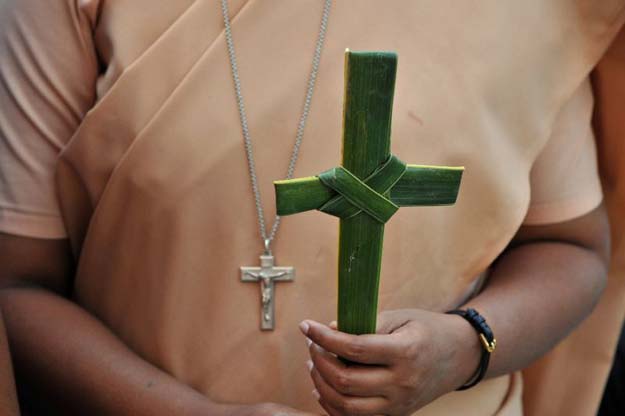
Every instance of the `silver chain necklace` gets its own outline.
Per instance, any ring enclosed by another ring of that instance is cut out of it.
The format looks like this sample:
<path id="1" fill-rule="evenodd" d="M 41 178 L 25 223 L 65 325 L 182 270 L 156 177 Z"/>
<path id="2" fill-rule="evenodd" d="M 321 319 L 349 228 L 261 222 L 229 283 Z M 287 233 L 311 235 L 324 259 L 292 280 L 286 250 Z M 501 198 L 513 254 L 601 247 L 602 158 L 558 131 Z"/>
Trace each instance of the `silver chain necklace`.
<path id="1" fill-rule="evenodd" d="M 249 173 L 254 196 L 261 238 L 263 239 L 266 251 L 270 252 L 270 246 L 277 232 L 280 222 L 280 218 L 277 214 L 268 236 L 265 222 L 253 153 L 253 148 L 250 136 L 238 68 L 232 35 L 232 30 L 229 15 L 228 0 L 221 0 L 225 29 L 225 34 L 238 108 L 248 164 Z M 304 133 L 306 122 L 308 117 L 317 76 L 321 53 L 323 48 L 331 4 L 331 0 L 325 0 L 321 22 L 309 77 L 304 105 L 297 129 L 296 137 L 288 167 L 286 179 L 292 179 Z"/>
<path id="2" fill-rule="evenodd" d="M 293 267 L 274 267 L 274 258 L 271 252 L 271 245 L 276 235 L 280 222 L 280 218 L 277 214 L 268 236 L 267 232 L 253 154 L 253 150 L 241 88 L 241 84 L 232 35 L 231 21 L 229 15 L 228 0 L 221 0 L 221 5 L 224 22 L 226 40 L 238 109 L 247 158 L 249 174 L 254 196 L 260 234 L 264 244 L 264 252 L 260 257 L 261 267 L 241 267 L 241 280 L 245 282 L 261 282 L 261 330 L 272 330 L 274 326 L 274 281 L 293 281 L 295 273 Z M 327 24 L 331 6 L 331 0 L 325 0 L 323 11 L 305 97 L 304 105 L 297 129 L 296 137 L 287 171 L 287 180 L 292 178 L 303 138 L 304 130 L 309 113 L 327 28 Z"/>

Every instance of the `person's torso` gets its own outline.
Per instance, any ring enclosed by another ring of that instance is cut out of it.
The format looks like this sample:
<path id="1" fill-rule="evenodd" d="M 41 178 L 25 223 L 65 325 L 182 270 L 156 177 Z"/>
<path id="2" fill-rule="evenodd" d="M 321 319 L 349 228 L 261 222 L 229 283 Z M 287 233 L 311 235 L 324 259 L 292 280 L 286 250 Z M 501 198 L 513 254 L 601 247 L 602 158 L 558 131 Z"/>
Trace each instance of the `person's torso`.
<path id="1" fill-rule="evenodd" d="M 239 266 L 257 265 L 262 249 L 224 36 L 220 2 L 213 0 L 181 1 L 121 0 L 102 2 L 95 38 L 106 71 L 98 83 L 98 101 L 63 153 L 59 173 L 59 189 L 65 217 L 79 260 L 75 291 L 77 300 L 101 319 L 142 356 L 215 400 L 237 402 L 277 401 L 302 408 L 316 409 L 305 364 L 307 351 L 296 324 L 306 317 L 326 322 L 335 318 L 338 219 L 314 211 L 283 219 L 273 247 L 278 264 L 296 267 L 296 281 L 276 284 L 276 331 L 259 331 L 260 294 L 258 284 L 240 282 Z M 528 175 L 533 162 L 547 140 L 557 111 L 582 81 L 593 59 L 592 34 L 608 25 L 617 2 L 595 6 L 594 14 L 570 1 L 487 2 L 413 1 L 380 2 L 370 1 L 337 1 L 333 4 L 314 95 L 295 176 L 309 176 L 340 164 L 344 50 L 394 50 L 399 56 L 392 134 L 392 152 L 408 163 L 466 167 L 457 205 L 449 207 L 402 208 L 386 226 L 380 295 L 380 309 L 419 308 L 442 310 L 458 305 L 475 279 L 504 249 L 524 219 L 530 196 Z M 235 45 L 266 218 L 271 225 L 275 211 L 272 180 L 284 178 L 302 108 L 322 11 L 323 1 L 240 1 L 230 1 Z M 507 392 L 507 381 L 482 386 L 487 391 L 475 415 L 494 414 Z M 477 390 L 457 396 L 457 404 L 481 393 Z"/>

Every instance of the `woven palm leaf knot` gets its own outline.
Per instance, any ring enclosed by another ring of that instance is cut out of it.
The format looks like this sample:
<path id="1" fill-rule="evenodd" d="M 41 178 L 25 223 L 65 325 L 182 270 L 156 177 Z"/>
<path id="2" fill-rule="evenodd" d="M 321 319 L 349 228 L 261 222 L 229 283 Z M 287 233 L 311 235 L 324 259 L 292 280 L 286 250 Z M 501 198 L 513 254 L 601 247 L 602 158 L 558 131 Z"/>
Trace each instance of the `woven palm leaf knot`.
<path id="1" fill-rule="evenodd" d="M 392 217 L 399 207 L 388 198 L 389 190 L 399 181 L 406 171 L 406 164 L 393 155 L 392 155 L 363 181 L 343 167 L 336 167 L 319 174 L 318 178 L 326 186 L 338 193 L 317 209 L 323 212 L 344 219 L 352 217 L 363 211 L 380 223 L 385 223 Z"/>

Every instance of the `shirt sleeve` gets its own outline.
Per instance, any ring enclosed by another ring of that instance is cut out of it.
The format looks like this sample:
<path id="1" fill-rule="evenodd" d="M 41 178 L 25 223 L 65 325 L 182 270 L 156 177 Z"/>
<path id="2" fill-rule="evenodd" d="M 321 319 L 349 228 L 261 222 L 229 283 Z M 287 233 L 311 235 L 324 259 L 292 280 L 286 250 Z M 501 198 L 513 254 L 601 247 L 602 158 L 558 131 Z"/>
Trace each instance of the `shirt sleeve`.
<path id="1" fill-rule="evenodd" d="M 594 135 L 591 122 L 593 109 L 593 98 L 590 82 L 586 80 L 562 109 L 557 117 L 550 139 L 535 161 L 530 174 L 531 199 L 524 225 L 539 225 L 566 221 L 584 215 L 598 206 L 603 198 L 598 171 Z"/>
<path id="2" fill-rule="evenodd" d="M 66 234 L 55 191 L 54 174 L 59 153 L 75 131 L 87 111 L 94 104 L 99 62 L 92 41 L 94 0 L 1 0 L 0 5 L 0 232 L 38 238 L 64 238 Z"/>

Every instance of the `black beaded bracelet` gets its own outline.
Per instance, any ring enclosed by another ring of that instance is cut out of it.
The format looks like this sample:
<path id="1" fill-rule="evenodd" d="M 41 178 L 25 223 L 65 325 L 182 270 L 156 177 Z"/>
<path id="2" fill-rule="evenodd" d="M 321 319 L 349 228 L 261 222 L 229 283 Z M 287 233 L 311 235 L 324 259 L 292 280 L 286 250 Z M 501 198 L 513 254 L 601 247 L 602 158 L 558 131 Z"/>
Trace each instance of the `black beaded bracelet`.
<path id="1" fill-rule="evenodd" d="M 447 313 L 461 316 L 470 323 L 477 332 L 483 349 L 479 365 L 475 375 L 465 384 L 457 390 L 466 390 L 478 384 L 484 377 L 487 371 L 491 353 L 496 349 L 496 340 L 491 329 L 482 316 L 474 309 L 469 308 L 465 310 L 460 309 L 448 311 Z"/>

